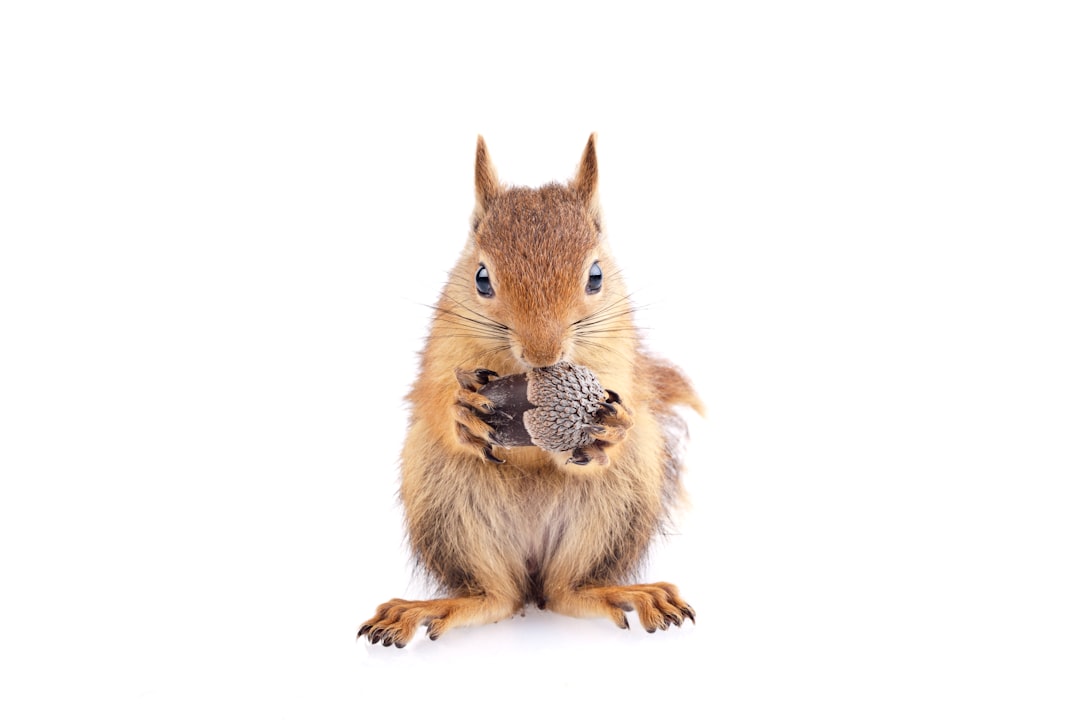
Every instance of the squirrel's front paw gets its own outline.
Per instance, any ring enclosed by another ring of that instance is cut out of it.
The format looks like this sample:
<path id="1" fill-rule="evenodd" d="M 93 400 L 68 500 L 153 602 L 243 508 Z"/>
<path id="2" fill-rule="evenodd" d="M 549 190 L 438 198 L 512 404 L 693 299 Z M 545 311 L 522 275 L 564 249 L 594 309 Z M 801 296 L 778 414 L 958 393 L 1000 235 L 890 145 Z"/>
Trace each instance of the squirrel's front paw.
<path id="1" fill-rule="evenodd" d="M 459 440 L 486 461 L 500 464 L 506 461 L 495 456 L 492 451 L 492 443 L 493 429 L 483 418 L 496 412 L 495 407 L 488 398 L 478 392 L 479 387 L 487 384 L 490 379 L 499 376 L 494 371 L 483 369 L 477 369 L 470 371 L 458 368 L 455 375 L 460 387 L 457 391 L 454 412 Z"/>
<path id="2" fill-rule="evenodd" d="M 614 391 L 606 390 L 606 402 L 602 403 L 594 415 L 594 423 L 589 429 L 589 434 L 594 438 L 593 442 L 575 449 L 567 462 L 579 465 L 587 465 L 593 462 L 605 466 L 609 461 L 605 448 L 622 441 L 633 424 L 630 412 L 623 404 L 619 395 Z"/>

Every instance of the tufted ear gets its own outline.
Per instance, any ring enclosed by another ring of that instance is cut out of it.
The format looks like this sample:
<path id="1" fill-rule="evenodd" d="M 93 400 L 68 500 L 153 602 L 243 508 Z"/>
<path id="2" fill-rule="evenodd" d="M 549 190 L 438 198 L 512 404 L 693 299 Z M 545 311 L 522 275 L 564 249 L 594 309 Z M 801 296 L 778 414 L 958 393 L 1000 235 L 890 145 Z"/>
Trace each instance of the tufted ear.
<path id="1" fill-rule="evenodd" d="M 476 218 L 480 218 L 487 210 L 499 191 L 499 181 L 494 167 L 491 162 L 485 142 L 482 136 L 478 136 L 477 141 L 475 170 Z"/>
<path id="2" fill-rule="evenodd" d="M 596 136 L 594 132 L 589 138 L 578 167 L 576 177 L 571 183 L 571 187 L 578 192 L 585 202 L 591 209 L 596 210 L 598 203 L 597 189 L 598 183 L 598 167 L 595 146 Z"/>

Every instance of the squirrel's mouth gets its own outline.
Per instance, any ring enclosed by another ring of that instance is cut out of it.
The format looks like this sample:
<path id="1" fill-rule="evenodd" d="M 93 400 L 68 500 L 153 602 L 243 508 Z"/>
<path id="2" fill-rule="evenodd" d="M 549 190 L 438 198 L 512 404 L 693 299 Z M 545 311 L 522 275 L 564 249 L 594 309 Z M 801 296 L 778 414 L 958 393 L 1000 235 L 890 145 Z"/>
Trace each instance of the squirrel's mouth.
<path id="1" fill-rule="evenodd" d="M 561 353 L 555 356 L 532 356 L 518 355 L 516 358 L 521 367 L 522 371 L 526 371 L 539 368 L 547 368 L 555 365 L 561 362 L 569 360 L 564 354 Z"/>

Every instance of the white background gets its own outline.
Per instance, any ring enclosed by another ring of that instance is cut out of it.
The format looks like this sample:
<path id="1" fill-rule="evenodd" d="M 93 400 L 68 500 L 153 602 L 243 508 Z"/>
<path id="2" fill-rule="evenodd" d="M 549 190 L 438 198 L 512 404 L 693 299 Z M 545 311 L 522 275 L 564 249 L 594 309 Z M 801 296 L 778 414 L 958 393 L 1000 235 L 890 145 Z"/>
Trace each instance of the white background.
<path id="1" fill-rule="evenodd" d="M 360 3 L 6 3 L 0 13 L 0 712 L 4 717 L 307 718 L 621 714 L 696 717 L 1076 717 L 1080 711 L 1078 272 L 1080 26 L 1062 2 L 947 2 L 702 4 L 450 3 L 363 10 Z M 698 613 L 699 624 L 654 635 L 540 612 L 395 650 L 354 642 L 355 629 L 386 599 L 426 592 L 411 576 L 394 492 L 406 394 L 434 298 L 467 233 L 475 136 L 484 133 L 503 180 L 525 185 L 569 178 L 590 131 L 597 131 L 602 191 L 613 245 L 640 303 L 651 346 L 687 369 L 710 408 L 694 423 L 687 484 L 695 504 L 655 555 L 646 579 L 677 582 Z"/>

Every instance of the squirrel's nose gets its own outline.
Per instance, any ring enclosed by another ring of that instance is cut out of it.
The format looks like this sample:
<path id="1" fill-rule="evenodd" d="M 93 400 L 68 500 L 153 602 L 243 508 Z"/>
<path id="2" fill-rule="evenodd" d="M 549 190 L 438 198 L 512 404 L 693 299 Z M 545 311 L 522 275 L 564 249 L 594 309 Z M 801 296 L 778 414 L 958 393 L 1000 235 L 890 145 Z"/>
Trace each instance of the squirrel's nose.
<path id="1" fill-rule="evenodd" d="M 562 355 L 561 351 L 555 352 L 539 353 L 531 352 L 528 350 L 523 350 L 521 354 L 521 359 L 523 363 L 531 367 L 549 367 L 556 364 L 562 359 Z"/>
<path id="2" fill-rule="evenodd" d="M 540 339 L 534 338 L 522 339 L 518 355 L 522 363 L 530 367 L 548 367 L 554 365 L 563 359 L 564 353 L 561 337 L 550 335 Z"/>

